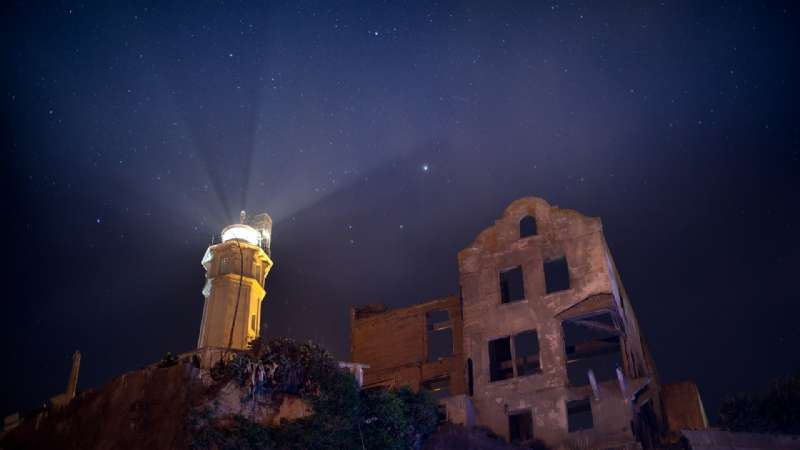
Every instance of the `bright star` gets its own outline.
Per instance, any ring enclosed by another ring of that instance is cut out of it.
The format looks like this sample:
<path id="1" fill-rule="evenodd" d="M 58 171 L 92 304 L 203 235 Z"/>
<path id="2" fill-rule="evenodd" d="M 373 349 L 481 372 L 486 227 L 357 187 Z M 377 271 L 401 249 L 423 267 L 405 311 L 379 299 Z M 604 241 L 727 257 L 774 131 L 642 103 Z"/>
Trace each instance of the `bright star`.
<path id="1" fill-rule="evenodd" d="M 427 164 L 423 164 L 422 167 L 423 172 L 428 172 L 430 170 L 430 166 Z"/>

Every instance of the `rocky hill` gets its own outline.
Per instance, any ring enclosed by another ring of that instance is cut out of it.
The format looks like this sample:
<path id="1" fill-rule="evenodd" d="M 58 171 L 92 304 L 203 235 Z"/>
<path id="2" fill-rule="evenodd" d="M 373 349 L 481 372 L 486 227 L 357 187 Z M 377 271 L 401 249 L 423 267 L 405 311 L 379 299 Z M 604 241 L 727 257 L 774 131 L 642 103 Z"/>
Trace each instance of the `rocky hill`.
<path id="1" fill-rule="evenodd" d="M 293 419 L 307 414 L 307 405 L 299 396 L 276 391 L 267 396 L 258 396 L 242 401 L 247 395 L 247 388 L 232 380 L 219 381 L 213 378 L 210 370 L 202 369 L 189 362 L 177 362 L 165 368 L 155 365 L 119 376 L 100 388 L 83 392 L 65 407 L 54 407 L 29 413 L 18 427 L 10 431 L 1 443 L 3 449 L 44 448 L 79 449 L 158 449 L 189 447 L 197 430 L 192 428 L 197 419 L 208 412 L 219 421 L 232 420 L 236 417 L 242 417 L 262 425 L 276 424 L 281 418 Z"/>
<path id="2" fill-rule="evenodd" d="M 0 449 L 146 449 L 206 448 L 210 449 L 243 448 L 357 448 L 361 449 L 458 448 L 468 442 L 471 448 L 500 449 L 513 448 L 486 432 L 449 426 L 437 432 L 437 406 L 426 393 L 414 393 L 406 389 L 395 391 L 375 390 L 361 391 L 350 373 L 341 369 L 326 351 L 311 343 L 299 343 L 286 339 L 275 339 L 267 342 L 258 341 L 251 351 L 226 355 L 224 364 L 210 365 L 196 354 L 188 354 L 121 375 L 103 386 L 83 392 L 63 406 L 32 411 L 0 440 Z"/>

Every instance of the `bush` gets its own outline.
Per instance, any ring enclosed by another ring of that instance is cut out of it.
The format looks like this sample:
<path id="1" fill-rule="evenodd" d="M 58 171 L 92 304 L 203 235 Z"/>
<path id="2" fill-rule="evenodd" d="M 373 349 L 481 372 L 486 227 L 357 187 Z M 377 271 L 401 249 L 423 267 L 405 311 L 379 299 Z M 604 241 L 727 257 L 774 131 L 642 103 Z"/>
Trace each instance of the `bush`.
<path id="1" fill-rule="evenodd" d="M 170 352 L 167 352 L 162 358 L 157 365 L 158 368 L 164 368 L 173 366 L 178 363 L 176 362 L 178 361 L 177 357 Z"/>
<path id="2" fill-rule="evenodd" d="M 724 400 L 720 408 L 720 424 L 722 428 L 732 431 L 791 434 L 800 434 L 800 373 L 792 376 L 779 377 L 771 381 L 767 390 L 762 393 L 739 394 L 730 396 Z"/>
<path id="3" fill-rule="evenodd" d="M 414 392 L 408 387 L 403 387 L 395 392 L 403 404 L 404 414 L 407 418 L 409 427 L 406 434 L 405 441 L 417 445 L 421 445 L 423 439 L 435 431 L 439 421 L 438 407 L 435 399 L 427 391 Z"/>
<path id="4" fill-rule="evenodd" d="M 249 352 L 238 354 L 227 364 L 216 367 L 212 370 L 215 380 L 236 380 L 243 386 L 248 380 L 247 368 L 251 363 L 278 364 L 270 384 L 273 391 L 299 394 L 311 404 L 313 412 L 310 416 L 271 427 L 255 424 L 242 417 L 237 417 L 233 425 L 212 424 L 209 411 L 196 413 L 191 419 L 191 428 L 195 431 L 192 448 L 220 448 L 325 449 L 329 448 L 368 449 L 419 449 L 425 437 L 434 431 L 438 422 L 436 402 L 426 392 L 414 393 L 409 389 L 360 391 L 352 374 L 341 369 L 329 353 L 314 343 L 298 343 L 290 339 L 280 338 L 267 341 L 256 339 Z"/>
<path id="5" fill-rule="evenodd" d="M 195 430 L 190 448 L 195 449 L 203 449 L 212 448 L 220 450 L 227 450 L 275 448 L 272 434 L 269 429 L 254 423 L 241 416 L 234 417 L 233 423 L 226 426 L 206 426 L 198 427 L 198 421 L 207 421 L 211 415 L 209 410 L 205 410 L 196 415 L 193 422 Z"/>

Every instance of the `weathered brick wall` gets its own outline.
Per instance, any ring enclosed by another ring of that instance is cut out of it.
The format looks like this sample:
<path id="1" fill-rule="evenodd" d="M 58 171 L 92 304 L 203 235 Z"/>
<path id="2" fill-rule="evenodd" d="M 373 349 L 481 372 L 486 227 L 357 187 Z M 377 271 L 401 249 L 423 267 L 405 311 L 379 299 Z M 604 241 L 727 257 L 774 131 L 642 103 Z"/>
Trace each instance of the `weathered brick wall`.
<path id="1" fill-rule="evenodd" d="M 691 430 L 700 430 L 708 427 L 706 416 L 703 408 L 698 389 L 695 383 L 690 381 L 665 384 L 661 387 L 661 399 L 667 426 L 670 431 Z"/>
<path id="2" fill-rule="evenodd" d="M 460 299 L 456 297 L 448 297 L 404 308 L 380 312 L 369 312 L 357 309 L 351 309 L 351 361 L 368 364 L 369 368 L 365 370 L 364 386 L 381 384 L 398 387 L 408 385 L 417 390 L 422 382 L 449 374 L 451 382 L 450 392 L 454 395 L 465 393 L 465 380 L 462 344 L 462 329 Z M 446 309 L 452 322 L 453 342 L 454 346 L 452 355 L 429 363 L 427 353 L 426 314 L 430 311 Z"/>

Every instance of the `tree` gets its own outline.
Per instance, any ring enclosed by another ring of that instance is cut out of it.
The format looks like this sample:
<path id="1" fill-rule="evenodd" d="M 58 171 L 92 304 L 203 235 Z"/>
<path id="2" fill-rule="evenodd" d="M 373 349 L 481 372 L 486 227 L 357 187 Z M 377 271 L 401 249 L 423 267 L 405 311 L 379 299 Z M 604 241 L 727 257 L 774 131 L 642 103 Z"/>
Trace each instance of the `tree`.
<path id="1" fill-rule="evenodd" d="M 405 387 L 399 390 L 375 389 L 362 391 L 353 376 L 348 371 L 340 369 L 330 353 L 313 343 L 298 343 L 290 339 L 255 340 L 249 352 L 237 354 L 231 361 L 214 369 L 219 383 L 235 380 L 242 384 L 248 379 L 246 368 L 254 362 L 277 365 L 271 387 L 276 392 L 289 392 L 300 395 L 310 403 L 313 411 L 311 415 L 290 422 L 286 421 L 276 426 L 263 426 L 253 423 L 242 417 L 237 417 L 233 425 L 213 423 L 210 412 L 199 414 L 189 420 L 194 433 L 192 448 L 213 448 L 328 449 L 332 448 L 361 449 L 420 449 L 425 437 L 434 431 L 438 422 L 436 401 L 426 392 L 416 393 Z"/>
<path id="2" fill-rule="evenodd" d="M 794 375 L 775 378 L 770 382 L 766 392 L 741 394 L 730 396 L 724 400 L 720 408 L 720 423 L 722 428 L 732 431 L 787 434 L 800 434 L 800 373 Z"/>

